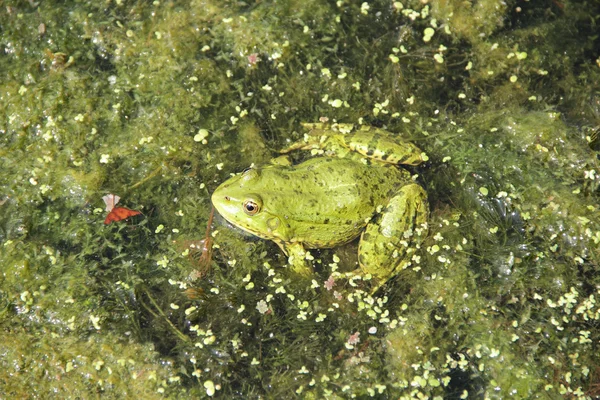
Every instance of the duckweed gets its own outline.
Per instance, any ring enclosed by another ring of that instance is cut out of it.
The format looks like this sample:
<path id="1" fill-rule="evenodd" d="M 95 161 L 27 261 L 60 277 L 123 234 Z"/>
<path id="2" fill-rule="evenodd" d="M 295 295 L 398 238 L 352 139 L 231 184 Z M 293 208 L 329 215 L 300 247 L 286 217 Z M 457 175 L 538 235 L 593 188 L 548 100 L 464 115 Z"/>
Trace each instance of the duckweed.
<path id="1" fill-rule="evenodd" d="M 595 21 L 600 14 L 597 4 L 568 2 L 340 1 L 221 2 L 212 0 L 187 2 L 15 3 L 0 14 L 1 70 L 7 75 L 0 83 L 0 263 L 0 323 L 2 327 L 0 390 L 1 397 L 214 398 L 589 398 L 598 397 L 599 249 L 600 244 L 598 138 L 600 122 L 599 75 Z M 356 267 L 355 244 L 308 254 L 317 271 L 307 284 L 288 271 L 286 259 L 273 244 L 243 235 L 216 217 L 208 231 L 211 191 L 231 174 L 272 159 L 285 144 L 302 136 L 300 121 L 361 123 L 385 128 L 417 143 L 428 154 L 428 162 L 410 172 L 427 189 L 432 209 L 428 236 L 400 273 L 374 295 L 369 282 L 346 274 Z M 123 206 L 142 211 L 143 215 L 105 226 L 102 195 L 119 194 Z"/>

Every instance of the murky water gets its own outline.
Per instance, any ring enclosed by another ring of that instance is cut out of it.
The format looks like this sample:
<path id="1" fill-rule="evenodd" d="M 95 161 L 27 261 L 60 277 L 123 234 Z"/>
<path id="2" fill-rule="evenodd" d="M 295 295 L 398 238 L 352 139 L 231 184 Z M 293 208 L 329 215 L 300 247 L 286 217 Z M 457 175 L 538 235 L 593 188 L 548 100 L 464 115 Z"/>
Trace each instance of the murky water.
<path id="1" fill-rule="evenodd" d="M 0 121 L 0 322 L 2 326 L 0 394 L 6 398 L 102 397 L 341 398 L 360 397 L 393 398 L 592 398 L 599 395 L 598 271 L 600 232 L 598 213 L 600 97 L 600 62 L 596 23 L 600 9 L 595 3 L 567 2 L 337 1 L 229 2 L 207 1 L 188 2 L 21 3 L 4 6 L 0 15 L 1 44 Z M 344 273 L 357 267 L 356 243 L 333 249 L 310 251 L 315 275 L 304 281 L 288 270 L 286 257 L 274 243 L 248 236 L 216 216 L 208 228 L 211 194 L 219 183 L 248 166 L 268 163 L 283 147 L 305 134 L 300 122 L 341 122 L 381 127 L 417 144 L 429 156 L 426 164 L 408 169 L 428 192 L 430 207 L 429 233 L 402 271 L 371 296 L 372 282 L 345 278 Z M 107 225 L 103 195 L 120 195 L 120 206 L 143 214 Z"/>

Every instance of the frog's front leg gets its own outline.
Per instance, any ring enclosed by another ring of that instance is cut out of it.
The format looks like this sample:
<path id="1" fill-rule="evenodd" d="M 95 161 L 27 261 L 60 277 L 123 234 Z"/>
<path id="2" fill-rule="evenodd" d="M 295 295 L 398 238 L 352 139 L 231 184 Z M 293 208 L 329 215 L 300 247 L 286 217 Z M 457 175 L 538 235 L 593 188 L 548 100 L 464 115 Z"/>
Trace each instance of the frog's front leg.
<path id="1" fill-rule="evenodd" d="M 301 276 L 308 277 L 312 276 L 313 272 L 312 268 L 309 264 L 306 258 L 306 251 L 304 247 L 301 243 L 277 243 L 282 250 L 288 257 L 288 263 L 293 271 Z"/>
<path id="2" fill-rule="evenodd" d="M 359 245 L 359 264 L 363 273 L 373 275 L 378 281 L 378 285 L 374 291 L 395 275 L 398 271 L 407 267 L 411 260 L 411 255 L 427 233 L 428 207 L 426 191 L 418 184 L 410 184 L 401 188 L 398 192 L 389 202 L 379 219 L 368 224 L 361 237 Z"/>

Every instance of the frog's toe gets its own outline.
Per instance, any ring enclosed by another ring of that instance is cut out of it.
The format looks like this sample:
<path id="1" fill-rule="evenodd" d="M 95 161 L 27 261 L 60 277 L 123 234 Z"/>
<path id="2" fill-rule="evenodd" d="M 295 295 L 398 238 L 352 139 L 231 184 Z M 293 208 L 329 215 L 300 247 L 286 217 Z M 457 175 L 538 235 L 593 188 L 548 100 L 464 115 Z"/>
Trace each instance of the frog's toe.
<path id="1" fill-rule="evenodd" d="M 304 260 L 290 259 L 288 263 L 289 263 L 291 270 L 298 275 L 307 278 L 312 276 L 313 274 L 313 270 L 311 266 Z"/>
<path id="2" fill-rule="evenodd" d="M 297 274 L 304 277 L 308 277 L 312 276 L 313 272 L 313 268 L 309 265 L 309 261 L 307 258 L 307 254 L 310 256 L 306 251 L 302 245 L 298 243 L 292 243 L 294 244 L 289 244 L 283 247 L 285 253 L 288 254 L 288 263 L 291 269 Z"/>
<path id="3" fill-rule="evenodd" d="M 292 164 L 292 162 L 289 156 L 285 155 L 271 159 L 270 164 L 280 166 L 291 166 Z"/>

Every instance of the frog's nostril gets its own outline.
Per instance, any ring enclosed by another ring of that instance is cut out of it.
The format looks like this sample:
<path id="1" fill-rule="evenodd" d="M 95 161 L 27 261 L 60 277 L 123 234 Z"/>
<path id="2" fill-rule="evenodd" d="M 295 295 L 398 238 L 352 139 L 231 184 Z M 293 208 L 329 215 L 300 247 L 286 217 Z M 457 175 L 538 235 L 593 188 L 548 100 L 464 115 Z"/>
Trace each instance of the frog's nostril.
<path id="1" fill-rule="evenodd" d="M 225 200 L 228 201 L 230 200 L 230 197 L 229 196 L 225 196 Z"/>

